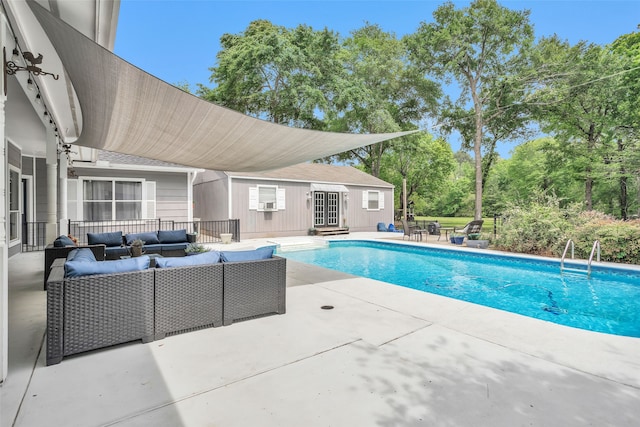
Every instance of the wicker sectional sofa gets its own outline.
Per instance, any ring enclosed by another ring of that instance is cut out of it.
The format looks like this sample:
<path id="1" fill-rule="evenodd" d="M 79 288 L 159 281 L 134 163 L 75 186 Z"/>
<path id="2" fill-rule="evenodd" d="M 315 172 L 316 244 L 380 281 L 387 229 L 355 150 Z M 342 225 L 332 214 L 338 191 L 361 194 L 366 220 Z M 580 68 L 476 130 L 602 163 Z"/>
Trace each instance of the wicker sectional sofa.
<path id="1" fill-rule="evenodd" d="M 124 256 L 130 255 L 130 243 L 137 238 L 151 243 L 144 246 L 145 252 L 167 256 L 185 256 L 185 250 L 188 244 L 196 242 L 195 235 L 188 233 L 183 229 L 181 230 L 161 230 L 154 232 L 123 234 L 122 231 L 98 233 L 87 233 L 88 245 L 77 246 L 70 241 L 60 240 L 67 236 L 59 236 L 54 243 L 50 244 L 45 248 L 44 267 L 44 290 L 46 290 L 47 282 L 53 262 L 59 258 L 66 258 L 67 254 L 76 248 L 91 248 L 98 260 L 117 260 Z"/>
<path id="2" fill-rule="evenodd" d="M 185 229 L 179 230 L 161 230 L 150 232 L 132 233 L 124 234 L 120 231 L 116 232 L 100 233 L 87 233 L 87 240 L 89 244 L 103 244 L 106 246 L 105 253 L 105 259 L 110 260 L 116 260 L 123 256 L 130 255 L 130 248 L 133 241 L 139 239 L 145 242 L 143 249 L 146 253 L 155 254 L 160 254 L 163 256 L 185 256 L 185 250 L 189 243 L 195 243 L 195 235 L 187 233 Z"/>
<path id="3" fill-rule="evenodd" d="M 134 272 L 102 274 L 77 277 L 65 277 L 64 266 L 61 262 L 54 263 L 47 284 L 47 365 L 57 364 L 66 356 L 135 340 L 146 342 L 161 339 L 168 335 L 209 327 L 215 327 L 270 314 L 284 314 L 286 310 L 286 259 L 275 256 L 268 259 L 240 261 L 167 268 L 152 268 Z"/>

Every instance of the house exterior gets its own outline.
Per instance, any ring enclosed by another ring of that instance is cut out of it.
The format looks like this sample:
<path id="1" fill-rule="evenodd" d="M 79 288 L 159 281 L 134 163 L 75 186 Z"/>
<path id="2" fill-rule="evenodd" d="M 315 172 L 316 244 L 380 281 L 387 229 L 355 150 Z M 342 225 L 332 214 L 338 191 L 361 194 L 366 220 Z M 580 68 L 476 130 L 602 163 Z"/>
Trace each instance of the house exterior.
<path id="1" fill-rule="evenodd" d="M 67 219 L 76 221 L 155 219 L 170 220 L 178 222 L 189 222 L 193 220 L 192 184 L 196 175 L 203 170 L 168 163 L 156 160 L 98 150 L 76 147 L 77 152 L 72 155 L 73 160 L 67 174 Z"/>
<path id="2" fill-rule="evenodd" d="M 384 134 L 344 134 L 292 128 L 258 119 L 205 101 L 156 78 L 113 54 L 120 0 L 2 0 L 0 7 L 0 41 L 3 57 L 3 71 L 0 75 L 0 172 L 0 192 L 5 209 L 0 218 L 0 383 L 4 382 L 8 369 L 8 267 L 10 257 L 20 253 L 24 245 L 52 242 L 59 234 L 66 234 L 69 220 L 84 220 L 153 217 L 170 220 L 192 220 L 192 185 L 201 168 L 229 169 L 252 171 L 285 166 L 326 156 L 398 137 L 415 131 Z M 355 215 L 349 200 L 361 188 L 371 188 L 371 198 L 384 193 L 376 209 L 369 209 L 369 217 L 377 215 L 391 217 L 391 210 L 380 204 L 390 200 L 383 186 L 367 185 L 356 180 L 353 190 L 326 189 L 331 223 L 347 224 L 355 229 L 366 228 L 370 223 Z M 278 211 L 254 208 L 246 221 L 247 237 L 259 234 L 258 229 L 268 229 L 268 216 L 281 220 L 284 212 L 288 217 L 275 228 L 282 231 L 291 228 L 289 215 L 299 202 L 294 180 L 285 188 L 282 180 L 274 179 L 275 196 L 289 197 L 285 208 L 285 199 L 279 199 Z M 241 200 L 234 196 L 232 185 L 241 182 L 224 175 L 222 179 L 230 189 L 223 218 L 236 216 L 233 205 Z M 295 226 L 303 229 L 312 226 L 310 206 Z M 36 243 L 23 224 L 43 225 Z M 211 209 L 200 214 L 202 219 L 218 217 L 219 206 L 210 205 Z M 150 157 L 191 167 L 145 162 L 141 157 Z M 258 203 L 270 190 L 247 190 Z M 317 192 L 308 186 L 302 193 L 312 195 Z M 113 153 L 125 153 L 136 158 L 116 157 Z M 332 183 L 329 179 L 312 181 L 317 184 Z"/>
<path id="3" fill-rule="evenodd" d="M 393 221 L 394 186 L 350 166 L 341 166 L 313 163 L 304 163 L 271 171 L 255 173 L 239 173 L 207 170 L 195 178 L 193 193 L 195 206 L 193 215 L 203 220 L 239 219 L 241 238 L 249 238 L 306 235 L 310 230 L 345 229 L 352 231 L 375 231 L 379 221 L 387 224 Z"/>

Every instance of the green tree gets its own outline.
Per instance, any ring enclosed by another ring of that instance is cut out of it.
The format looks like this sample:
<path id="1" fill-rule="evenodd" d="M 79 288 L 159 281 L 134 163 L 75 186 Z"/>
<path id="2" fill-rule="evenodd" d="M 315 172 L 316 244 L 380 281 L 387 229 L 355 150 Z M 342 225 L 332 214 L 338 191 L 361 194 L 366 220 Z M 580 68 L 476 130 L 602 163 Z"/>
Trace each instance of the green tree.
<path id="1" fill-rule="evenodd" d="M 199 94 L 206 99 L 253 116 L 263 118 L 280 124 L 317 129 L 325 127 L 321 116 L 330 109 L 337 82 L 343 72 L 339 58 L 340 46 L 337 34 L 328 30 L 315 31 L 310 27 L 301 25 L 292 30 L 271 23 L 265 20 L 258 20 L 250 23 L 244 32 L 239 34 L 224 34 L 221 38 L 221 49 L 217 55 L 217 66 L 211 68 L 211 81 L 217 85 L 212 89 L 200 86 Z"/>
<path id="2" fill-rule="evenodd" d="M 538 106 L 536 115 L 543 126 L 543 130 L 553 135 L 561 143 L 560 147 L 573 162 L 581 176 L 584 184 L 584 202 L 587 210 L 593 209 L 594 201 L 594 186 L 597 180 L 611 179 L 611 163 L 617 150 L 616 137 L 618 103 L 620 98 L 625 96 L 621 78 L 624 64 L 619 55 L 604 47 L 582 41 L 573 46 L 555 36 L 540 41 L 534 63 L 539 72 L 539 86 L 530 101 Z"/>
<path id="3" fill-rule="evenodd" d="M 512 203 L 525 205 L 538 197 L 540 191 L 557 196 L 558 203 L 562 206 L 582 200 L 580 189 L 581 182 L 576 175 L 574 166 L 571 158 L 564 156 L 556 140 L 550 137 L 545 137 L 521 144 L 514 149 L 511 158 L 500 160 L 489 176 L 485 193 L 485 204 L 495 213 L 501 213 Z"/>
<path id="4" fill-rule="evenodd" d="M 447 178 L 453 171 L 455 167 L 455 161 L 449 144 L 441 139 L 434 139 L 432 135 L 425 133 L 419 133 L 400 138 L 384 156 L 382 162 L 383 167 L 380 178 L 395 185 L 397 198 L 395 206 L 403 208 L 402 181 L 406 178 L 407 186 L 407 201 L 416 206 L 425 206 L 425 200 L 440 193 L 445 184 Z"/>
<path id="5" fill-rule="evenodd" d="M 454 154 L 454 169 L 446 178 L 446 182 L 438 191 L 433 193 L 428 197 L 426 214 L 437 216 L 471 216 L 473 213 L 474 199 L 473 195 L 474 183 L 474 162 L 467 152 L 459 151 Z"/>
<path id="6" fill-rule="evenodd" d="M 383 31 L 379 26 L 366 23 L 364 27 L 354 31 L 343 43 L 342 62 L 348 76 L 334 99 L 337 109 L 332 116 L 331 130 L 360 133 L 375 133 L 414 129 L 417 122 L 423 118 L 426 113 L 434 109 L 440 94 L 439 86 L 408 65 L 406 49 L 401 41 L 392 33 Z M 386 151 L 393 147 L 394 141 L 387 141 L 347 152 L 336 156 L 340 161 L 351 160 L 364 165 L 366 171 L 375 176 L 379 176 L 382 159 Z"/>
<path id="7" fill-rule="evenodd" d="M 529 25 L 529 11 L 513 11 L 503 7 L 494 0 L 475 0 L 466 8 L 456 9 L 453 3 L 448 2 L 439 7 L 433 14 L 435 23 L 423 22 L 416 33 L 406 38 L 414 62 L 427 74 L 448 80 L 455 79 L 462 89 L 456 106 L 463 108 L 471 102 L 473 110 L 473 137 L 468 139 L 473 147 L 475 167 L 475 204 L 474 215 L 476 219 L 482 218 L 482 202 L 483 180 L 482 149 L 488 124 L 497 138 L 504 132 L 506 123 L 492 126 L 491 121 L 505 121 L 500 110 L 511 108 L 525 92 L 513 89 L 523 87 L 526 81 L 518 79 L 525 61 L 521 58 L 533 42 L 533 28 Z"/>
<path id="8" fill-rule="evenodd" d="M 619 187 L 620 215 L 621 219 L 627 219 L 631 204 L 628 197 L 628 189 L 635 184 L 637 189 L 636 206 L 636 213 L 640 216 L 640 70 L 640 31 L 621 36 L 612 43 L 611 48 L 614 53 L 621 56 L 625 62 L 625 72 L 621 78 L 621 85 L 625 90 L 623 95 L 618 101 L 616 114 L 617 118 L 617 153 L 616 157 L 619 175 Z"/>

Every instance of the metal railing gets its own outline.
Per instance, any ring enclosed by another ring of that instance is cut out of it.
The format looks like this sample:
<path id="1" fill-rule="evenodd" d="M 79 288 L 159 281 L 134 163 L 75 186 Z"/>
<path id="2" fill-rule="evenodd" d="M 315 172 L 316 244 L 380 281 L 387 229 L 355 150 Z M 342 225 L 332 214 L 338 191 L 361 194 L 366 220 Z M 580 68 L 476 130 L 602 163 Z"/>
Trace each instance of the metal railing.
<path id="1" fill-rule="evenodd" d="M 600 262 L 601 249 L 599 240 L 595 240 L 593 244 L 591 252 L 589 258 L 587 262 L 587 266 L 586 270 L 574 268 L 565 268 L 564 263 L 567 253 L 569 248 L 571 248 L 571 258 L 574 259 L 574 243 L 570 238 L 567 243 L 561 259 L 560 269 L 561 273 L 567 271 L 577 273 L 586 273 L 588 278 L 590 277 L 592 269 L 592 264 L 594 255 L 597 255 L 597 262 Z"/>
<path id="2" fill-rule="evenodd" d="M 574 259 L 575 251 L 575 247 L 574 242 L 570 239 L 569 238 L 566 245 L 561 258 L 560 268 L 561 274 L 564 270 L 564 262 L 569 248 L 571 248 L 571 259 Z"/>
<path id="3" fill-rule="evenodd" d="M 43 251 L 48 243 L 46 240 L 46 222 L 26 222 L 22 224 L 22 252 L 28 252 Z"/>
<path id="4" fill-rule="evenodd" d="M 122 231 L 123 235 L 129 233 L 137 233 L 161 230 L 175 230 L 186 229 L 188 233 L 195 233 L 197 236 L 196 243 L 216 243 L 221 242 L 221 234 L 232 234 L 232 241 L 240 242 L 240 224 L 239 219 L 208 221 L 179 221 L 156 219 L 142 219 L 140 220 L 112 221 L 68 221 L 68 234 L 77 238 L 79 244 L 87 244 L 87 233 L 96 233 Z M 24 222 L 22 226 L 22 252 L 43 251 L 50 242 L 46 242 L 46 222 Z"/>
<path id="5" fill-rule="evenodd" d="M 592 248 L 588 262 L 588 275 L 590 278 L 592 264 L 593 260 L 594 254 L 597 250 L 597 262 L 600 262 L 601 254 L 601 249 L 599 240 L 595 240 L 593 245 Z"/>
<path id="6" fill-rule="evenodd" d="M 240 228 L 239 219 L 208 221 L 180 221 L 156 219 L 142 219 L 138 220 L 104 221 L 73 221 L 69 220 L 68 225 L 69 234 L 75 236 L 78 240 L 79 244 L 87 244 L 87 233 L 98 233 L 122 231 L 123 235 L 133 233 L 151 232 L 159 230 L 175 230 L 186 229 L 187 233 L 193 233 L 197 234 L 196 243 L 216 243 L 221 242 L 221 234 L 228 233 L 232 235 L 232 241 L 240 242 Z"/>

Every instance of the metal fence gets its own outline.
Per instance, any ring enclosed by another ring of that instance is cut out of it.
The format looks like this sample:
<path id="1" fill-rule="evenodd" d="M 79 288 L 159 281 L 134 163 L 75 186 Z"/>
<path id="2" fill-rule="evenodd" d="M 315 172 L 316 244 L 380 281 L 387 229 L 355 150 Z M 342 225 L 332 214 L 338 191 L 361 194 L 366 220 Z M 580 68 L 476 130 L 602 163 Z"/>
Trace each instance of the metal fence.
<path id="1" fill-rule="evenodd" d="M 77 238 L 79 244 L 87 244 L 87 233 L 98 233 L 120 231 L 124 234 L 147 232 L 162 230 L 177 230 L 184 229 L 189 233 L 195 233 L 197 236 L 196 243 L 216 243 L 221 242 L 221 234 L 232 234 L 231 241 L 240 242 L 240 226 L 239 219 L 208 221 L 179 221 L 156 219 L 142 219 L 140 220 L 114 221 L 68 221 L 68 234 Z M 46 242 L 46 222 L 25 222 L 22 227 L 22 252 L 43 251 L 48 244 L 53 242 Z"/>
<path id="2" fill-rule="evenodd" d="M 122 231 L 123 235 L 133 233 L 151 232 L 159 230 L 176 230 L 185 229 L 187 233 L 195 233 L 197 236 L 196 243 L 216 243 L 221 242 L 221 234 L 227 233 L 232 235 L 231 240 L 238 242 L 240 241 L 240 228 L 239 219 L 208 221 L 179 221 L 156 219 L 142 219 L 138 220 L 114 221 L 69 221 L 68 226 L 69 233 L 78 239 L 79 244 L 87 244 L 87 233 L 98 233 Z"/>
<path id="3" fill-rule="evenodd" d="M 43 251 L 47 244 L 46 239 L 46 222 L 26 222 L 22 224 L 22 252 L 28 252 Z"/>

